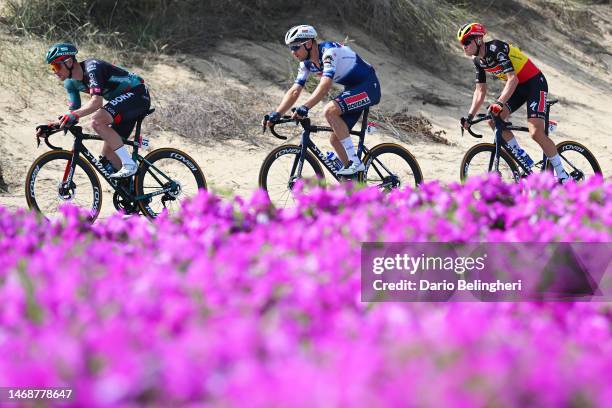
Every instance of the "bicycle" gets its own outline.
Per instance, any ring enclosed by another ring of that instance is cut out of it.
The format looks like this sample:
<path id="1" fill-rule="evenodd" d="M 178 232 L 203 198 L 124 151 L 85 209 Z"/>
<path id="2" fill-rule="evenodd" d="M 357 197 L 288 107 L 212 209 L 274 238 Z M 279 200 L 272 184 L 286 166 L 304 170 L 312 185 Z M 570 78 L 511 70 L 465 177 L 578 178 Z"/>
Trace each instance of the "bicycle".
<path id="1" fill-rule="evenodd" d="M 289 116 L 284 116 L 270 127 L 271 134 L 282 140 L 287 140 L 286 136 L 279 135 L 275 130 L 276 125 L 284 123 L 294 122 L 302 127 L 301 141 L 299 145 L 289 144 L 279 146 L 269 153 L 262 164 L 259 175 L 259 186 L 267 192 L 272 203 L 277 206 L 286 206 L 292 195 L 293 188 L 298 180 L 315 179 L 319 184 L 325 177 L 321 163 L 337 181 L 342 181 L 343 177 L 337 174 L 338 170 L 334 165 L 321 151 L 310 138 L 311 133 L 333 131 L 331 127 L 311 125 L 310 118 L 293 119 Z M 368 117 L 369 109 L 365 108 L 360 131 L 351 130 L 350 135 L 359 136 L 357 154 L 365 166 L 365 171 L 357 173 L 357 180 L 371 186 L 376 186 L 386 191 L 399 187 L 404 183 L 409 183 L 416 186 L 422 182 L 423 178 L 419 164 L 411 153 L 400 145 L 392 143 L 385 143 L 379 144 L 370 149 L 365 146 L 364 141 L 368 125 Z M 273 165 L 284 171 L 279 175 L 269 175 Z M 276 189 L 280 197 L 276 199 Z M 382 155 L 386 155 L 383 164 Z M 269 119 L 266 115 L 265 119 L 266 123 Z M 267 129 L 264 124 L 263 133 Z"/>
<path id="2" fill-rule="evenodd" d="M 51 125 L 40 125 L 36 127 L 43 133 L 36 139 L 39 147 L 42 138 L 51 151 L 44 153 L 35 160 L 27 173 L 25 186 L 26 200 L 29 207 L 49 218 L 58 212 L 60 206 L 65 203 L 71 203 L 87 210 L 89 219 L 92 223 L 99 215 L 102 205 L 102 191 L 98 175 L 103 177 L 114 191 L 113 202 L 115 208 L 128 214 L 136 214 L 140 212 L 148 218 L 154 218 L 164 210 L 171 212 L 177 211 L 182 198 L 194 196 L 201 189 L 206 189 L 206 182 L 203 172 L 195 161 L 187 154 L 179 150 L 171 148 L 162 148 L 151 151 L 144 157 L 138 154 L 139 148 L 148 148 L 148 139 L 141 136 L 141 127 L 143 119 L 155 110 L 151 109 L 137 121 L 133 141 L 123 138 L 124 144 L 134 147 L 132 157 L 138 165 L 137 173 L 130 178 L 120 179 L 109 178 L 112 172 L 83 145 L 83 141 L 103 141 L 99 135 L 83 133 L 82 127 L 75 125 L 64 129 Z M 74 137 L 72 152 L 53 145 L 49 140 L 50 136 L 63 130 L 65 136 L 69 131 Z"/>
<path id="3" fill-rule="evenodd" d="M 480 143 L 469 149 L 462 159 L 460 170 L 460 179 L 464 182 L 470 175 L 494 171 L 500 175 L 502 179 L 517 182 L 522 178 L 526 177 L 533 173 L 533 169 L 539 168 L 541 172 L 552 171 L 553 167 L 544 153 L 541 160 L 530 167 L 517 152 L 510 148 L 502 137 L 502 130 L 528 132 L 528 128 L 523 126 L 515 126 L 510 122 L 506 122 L 497 116 L 489 114 L 478 114 L 477 119 L 467 122 L 470 126 L 467 130 L 474 138 L 482 138 L 482 135 L 472 132 L 471 126 L 485 120 L 493 120 L 495 124 L 495 136 L 494 143 Z M 572 141 L 563 141 L 556 145 L 557 150 L 568 173 L 576 181 L 581 181 L 593 174 L 601 174 L 601 169 L 594 155 L 582 144 Z M 547 137 L 550 129 L 556 127 L 556 123 L 549 121 L 548 114 L 545 121 L 545 129 Z M 558 100 L 547 101 L 547 106 L 549 113 L 551 106 L 558 102 Z M 463 126 L 461 130 L 463 136 L 464 130 Z M 500 169 L 500 164 L 504 169 Z"/>

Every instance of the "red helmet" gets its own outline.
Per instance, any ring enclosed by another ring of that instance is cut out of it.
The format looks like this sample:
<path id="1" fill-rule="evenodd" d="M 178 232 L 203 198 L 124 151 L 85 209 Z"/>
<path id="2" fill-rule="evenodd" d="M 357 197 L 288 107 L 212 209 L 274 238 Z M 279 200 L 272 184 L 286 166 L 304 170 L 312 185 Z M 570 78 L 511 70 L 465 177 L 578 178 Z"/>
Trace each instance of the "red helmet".
<path id="1" fill-rule="evenodd" d="M 475 36 L 484 36 L 486 33 L 486 29 L 483 24 L 475 23 L 470 23 L 462 26 L 459 30 L 457 34 L 457 38 L 459 42 L 463 43 L 464 39 L 468 37 Z"/>

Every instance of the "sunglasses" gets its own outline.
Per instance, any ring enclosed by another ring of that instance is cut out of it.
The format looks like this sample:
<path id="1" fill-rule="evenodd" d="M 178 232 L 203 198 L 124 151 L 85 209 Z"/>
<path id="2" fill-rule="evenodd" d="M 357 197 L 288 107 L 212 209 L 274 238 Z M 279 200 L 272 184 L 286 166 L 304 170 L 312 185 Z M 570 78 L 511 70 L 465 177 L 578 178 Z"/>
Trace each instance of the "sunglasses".
<path id="1" fill-rule="evenodd" d="M 56 63 L 52 63 L 48 65 L 50 65 L 50 69 L 54 72 L 52 73 L 58 73 L 61 69 L 61 68 L 64 63 L 63 62 L 60 62 Z"/>
<path id="2" fill-rule="evenodd" d="M 289 46 L 290 50 L 294 52 L 299 50 L 301 47 L 305 45 L 307 41 L 306 41 L 299 44 L 294 44 Z"/>
<path id="3" fill-rule="evenodd" d="M 473 37 L 469 37 L 465 39 L 460 43 L 464 46 L 464 47 L 470 45 L 470 44 L 474 39 Z"/>

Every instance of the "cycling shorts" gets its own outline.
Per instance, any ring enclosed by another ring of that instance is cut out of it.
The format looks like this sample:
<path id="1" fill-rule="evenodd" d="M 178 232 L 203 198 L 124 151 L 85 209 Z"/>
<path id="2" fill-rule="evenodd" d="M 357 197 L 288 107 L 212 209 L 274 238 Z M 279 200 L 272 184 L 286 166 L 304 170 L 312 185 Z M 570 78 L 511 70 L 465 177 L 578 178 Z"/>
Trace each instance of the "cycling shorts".
<path id="1" fill-rule="evenodd" d="M 111 127 L 122 137 L 128 139 L 138 119 L 145 116 L 150 107 L 150 97 L 145 84 L 134 87 L 127 92 L 112 99 L 103 107 L 113 118 L 113 123 Z"/>
<path id="2" fill-rule="evenodd" d="M 523 104 L 527 103 L 527 118 L 537 118 L 546 119 L 548 108 L 546 104 L 548 92 L 547 82 L 543 74 L 540 73 L 524 83 L 518 85 L 515 91 L 507 102 L 508 107 L 512 113 L 520 108 Z"/>
<path id="3" fill-rule="evenodd" d="M 380 84 L 373 69 L 367 81 L 361 83 L 355 86 L 346 86 L 343 92 L 334 98 L 342 110 L 341 118 L 345 121 L 350 131 L 359 119 L 363 110 L 368 107 L 379 104 L 381 96 Z"/>

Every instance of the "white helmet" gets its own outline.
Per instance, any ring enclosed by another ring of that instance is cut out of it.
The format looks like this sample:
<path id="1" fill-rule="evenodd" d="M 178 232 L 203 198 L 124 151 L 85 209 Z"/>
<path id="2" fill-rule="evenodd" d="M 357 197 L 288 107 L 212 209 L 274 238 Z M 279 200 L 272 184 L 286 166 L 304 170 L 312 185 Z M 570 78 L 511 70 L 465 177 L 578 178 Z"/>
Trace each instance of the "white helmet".
<path id="1" fill-rule="evenodd" d="M 300 40 L 314 39 L 317 37 L 317 33 L 315 29 L 311 26 L 307 25 L 299 25 L 293 27 L 289 29 L 285 36 L 285 41 L 286 45 L 293 43 Z"/>

